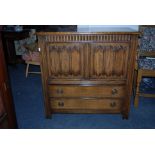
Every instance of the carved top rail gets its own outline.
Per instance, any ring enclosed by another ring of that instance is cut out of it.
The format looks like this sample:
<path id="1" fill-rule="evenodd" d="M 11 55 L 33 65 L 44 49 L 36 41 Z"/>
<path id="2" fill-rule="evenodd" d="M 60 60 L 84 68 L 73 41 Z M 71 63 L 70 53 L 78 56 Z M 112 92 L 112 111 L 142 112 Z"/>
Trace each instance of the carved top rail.
<path id="1" fill-rule="evenodd" d="M 38 35 L 40 39 L 44 39 L 44 41 L 49 42 L 129 42 L 131 40 L 131 36 L 134 35 L 139 35 L 139 33 L 137 32 L 99 32 L 95 33 L 91 32 L 92 33 L 87 33 L 69 32 L 38 32 L 37 35 Z"/>

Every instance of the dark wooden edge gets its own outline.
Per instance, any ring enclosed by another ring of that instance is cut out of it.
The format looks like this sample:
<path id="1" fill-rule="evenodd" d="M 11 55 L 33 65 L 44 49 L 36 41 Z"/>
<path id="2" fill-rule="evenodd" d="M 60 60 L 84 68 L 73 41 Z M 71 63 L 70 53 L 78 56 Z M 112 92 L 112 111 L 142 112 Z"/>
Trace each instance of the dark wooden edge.
<path id="1" fill-rule="evenodd" d="M 84 109 L 52 109 L 52 111 L 51 109 L 52 113 L 61 113 L 59 112 L 68 114 L 77 113 L 75 114 L 87 113 L 91 113 L 89 114 L 95 113 L 93 114 L 97 113 L 101 113 L 101 114 L 105 113 L 109 114 L 112 113 L 110 114 L 116 113 L 121 114 L 121 110 L 117 109 L 107 110 L 93 109 L 86 109 L 88 110 Z"/>
<path id="2" fill-rule="evenodd" d="M 5 60 L 3 49 L 2 39 L 1 32 L 0 33 L 0 57 L 2 58 L 1 61 L 2 59 L 3 73 L 2 71 L 3 75 L 2 73 L 3 76 L 2 76 L 4 80 L 4 84 L 5 82 L 7 86 L 8 87 L 6 91 L 5 89 L 3 84 L 3 86 L 2 89 L 5 90 L 4 92 L 5 104 L 5 106 L 4 104 L 7 114 L 8 124 L 8 128 L 18 128 L 16 117 L 14 104 L 13 103 L 13 97 L 11 91 L 10 83 L 8 75 L 8 72 Z"/>

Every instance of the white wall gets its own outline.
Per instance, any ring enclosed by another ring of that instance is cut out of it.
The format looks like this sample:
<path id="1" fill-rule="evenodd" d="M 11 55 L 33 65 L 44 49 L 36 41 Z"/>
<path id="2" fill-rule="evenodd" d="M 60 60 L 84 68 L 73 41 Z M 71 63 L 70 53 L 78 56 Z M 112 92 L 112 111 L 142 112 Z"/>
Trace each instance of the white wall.
<path id="1" fill-rule="evenodd" d="M 109 29 L 109 31 L 113 30 L 112 31 L 124 29 L 130 29 L 134 31 L 138 31 L 139 29 L 139 25 L 78 25 L 78 30 L 81 31 L 86 31 L 84 30 L 93 31 L 105 31 L 103 30 L 108 31 Z"/>

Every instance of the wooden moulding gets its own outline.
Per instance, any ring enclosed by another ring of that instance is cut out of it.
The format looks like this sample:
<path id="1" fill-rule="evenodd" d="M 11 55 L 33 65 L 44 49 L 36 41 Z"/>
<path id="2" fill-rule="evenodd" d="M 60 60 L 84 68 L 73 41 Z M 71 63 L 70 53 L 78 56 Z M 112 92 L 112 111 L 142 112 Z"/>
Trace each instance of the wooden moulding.
<path id="1" fill-rule="evenodd" d="M 116 80 L 117 79 L 113 80 L 115 79 L 111 80 L 105 79 L 106 80 L 101 79 L 103 80 L 83 80 L 85 79 L 81 80 L 77 79 L 78 80 L 74 79 L 75 80 L 71 79 L 60 79 L 62 80 L 58 79 L 60 80 L 53 79 L 49 79 L 48 82 L 48 84 L 59 85 L 82 85 L 87 86 L 96 85 L 100 84 L 98 85 L 111 85 L 109 84 L 116 85 L 124 85 L 126 82 L 126 80 L 120 80 L 118 79 Z"/>
<path id="2" fill-rule="evenodd" d="M 130 42 L 131 38 L 131 35 L 139 35 L 139 33 L 137 32 L 100 32 L 88 33 L 70 32 L 40 32 L 36 34 L 41 38 L 45 40 L 43 41 L 50 42 Z"/>

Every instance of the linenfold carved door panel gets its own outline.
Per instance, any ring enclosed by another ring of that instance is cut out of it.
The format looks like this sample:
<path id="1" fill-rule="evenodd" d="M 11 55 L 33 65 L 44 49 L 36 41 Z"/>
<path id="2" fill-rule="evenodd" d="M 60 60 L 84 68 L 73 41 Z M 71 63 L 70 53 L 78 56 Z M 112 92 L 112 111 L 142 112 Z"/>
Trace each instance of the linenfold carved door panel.
<path id="1" fill-rule="evenodd" d="M 48 73 L 51 78 L 65 78 L 63 79 L 70 78 L 74 78 L 80 79 L 84 77 L 84 67 L 85 63 L 84 58 L 84 54 L 83 49 L 84 51 L 84 46 L 80 44 L 76 43 L 72 44 L 73 43 L 58 43 L 54 44 L 50 43 L 52 44 L 48 44 L 46 48 L 47 50 L 47 54 L 48 66 L 50 66 L 48 70 Z"/>
<path id="2" fill-rule="evenodd" d="M 111 44 L 111 43 L 104 45 L 106 44 L 97 43 L 99 44 L 94 43 L 96 44 L 91 44 L 90 47 L 91 48 L 90 53 L 90 74 L 89 73 L 90 78 L 114 78 L 112 79 L 118 78 L 125 79 L 127 74 L 128 52 L 129 54 L 129 45 L 124 43 L 120 44 L 115 43 Z"/>

